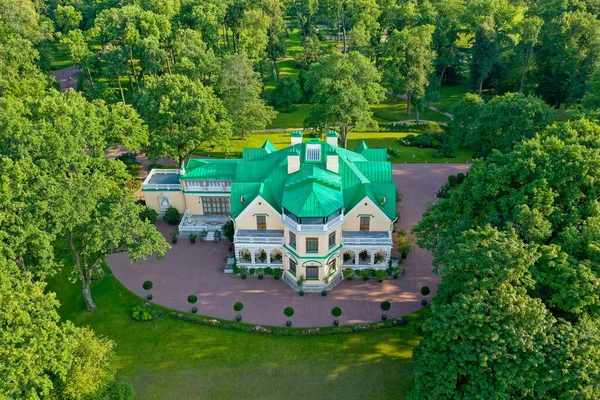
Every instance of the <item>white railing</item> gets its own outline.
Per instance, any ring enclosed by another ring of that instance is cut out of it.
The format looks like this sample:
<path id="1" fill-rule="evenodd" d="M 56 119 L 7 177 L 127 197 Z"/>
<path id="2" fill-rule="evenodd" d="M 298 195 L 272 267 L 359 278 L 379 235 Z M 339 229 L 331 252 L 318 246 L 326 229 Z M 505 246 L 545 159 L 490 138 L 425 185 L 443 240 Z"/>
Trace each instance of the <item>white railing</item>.
<path id="1" fill-rule="evenodd" d="M 369 237 L 361 238 L 342 238 L 342 244 L 346 245 L 350 245 L 354 244 L 359 245 L 367 245 L 371 244 L 376 245 L 391 245 L 392 241 L 391 236 L 386 238 L 367 238 Z"/>
<path id="2" fill-rule="evenodd" d="M 181 190 L 182 188 L 181 183 L 173 184 L 161 184 L 153 183 L 155 184 L 150 183 L 152 177 L 156 174 L 175 174 L 179 175 L 179 169 L 152 169 L 144 181 L 141 189 L 167 190 Z"/>
<path id="3" fill-rule="evenodd" d="M 188 192 L 230 192 L 231 190 L 231 186 L 221 187 L 223 186 L 215 187 L 192 187 L 188 188 L 186 184 L 186 189 L 184 189 Z"/>
<path id="4" fill-rule="evenodd" d="M 193 233 L 198 232 L 209 231 L 208 226 L 204 225 L 199 225 L 193 226 L 187 225 L 189 226 L 181 225 L 179 227 L 179 232 L 182 233 L 187 233 L 185 232 Z"/>
<path id="5" fill-rule="evenodd" d="M 284 237 L 258 237 L 244 236 L 240 236 L 234 235 L 234 243 L 246 243 L 269 244 L 284 244 Z"/>
<path id="6" fill-rule="evenodd" d="M 332 220 L 325 224 L 299 224 L 291 219 L 285 214 L 283 214 L 282 217 L 284 223 L 286 223 L 294 229 L 299 232 L 304 231 L 327 231 L 338 225 L 343 221 L 344 216 L 345 215 L 341 214 Z"/>

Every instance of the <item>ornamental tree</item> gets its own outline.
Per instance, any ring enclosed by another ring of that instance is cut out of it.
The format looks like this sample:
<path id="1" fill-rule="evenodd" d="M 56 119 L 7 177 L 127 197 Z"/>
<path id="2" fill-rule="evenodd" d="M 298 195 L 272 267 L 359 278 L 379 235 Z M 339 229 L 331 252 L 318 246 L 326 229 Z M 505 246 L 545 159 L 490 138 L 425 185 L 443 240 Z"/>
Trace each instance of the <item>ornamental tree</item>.
<path id="1" fill-rule="evenodd" d="M 121 252 L 127 253 L 132 261 L 144 259 L 153 254 L 163 258 L 169 247 L 163 237 L 152 224 L 140 218 L 144 206 L 136 204 L 133 193 L 120 187 L 100 172 L 90 173 L 70 173 L 63 179 L 56 181 L 51 189 L 53 219 L 59 230 L 64 236 L 73 257 L 76 275 L 81 283 L 87 310 L 91 312 L 96 311 L 96 305 L 93 300 L 90 286 L 92 278 L 92 268 L 110 254 Z"/>
<path id="2" fill-rule="evenodd" d="M 419 121 L 419 107 L 426 94 L 426 90 L 429 84 L 429 79 L 434 70 L 432 65 L 435 55 L 432 45 L 432 36 L 435 29 L 434 25 L 423 25 L 412 28 L 406 28 L 401 31 L 393 31 L 385 45 L 385 52 L 387 60 L 384 69 L 385 84 L 395 97 L 396 93 L 406 92 L 407 112 L 410 115 L 412 103 L 416 104 L 416 121 Z"/>
<path id="3" fill-rule="evenodd" d="M 379 84 L 381 77 L 376 68 L 362 55 L 356 52 L 351 52 L 347 54 L 334 53 L 323 57 L 319 61 L 311 65 L 306 76 L 305 86 L 312 94 L 310 100 L 313 105 L 307 118 L 304 122 L 304 126 L 322 130 L 335 129 L 340 133 L 342 146 L 346 148 L 347 144 L 348 133 L 355 127 L 363 128 L 369 125 L 378 126 L 368 105 L 381 102 L 385 97 L 385 89 Z"/>
<path id="4" fill-rule="evenodd" d="M 205 86 L 199 81 L 190 79 L 181 75 L 174 75 L 149 79 L 135 106 L 138 111 L 143 117 L 150 131 L 150 138 L 147 152 L 150 158 L 155 160 L 161 157 L 168 157 L 183 165 L 185 158 L 191 154 L 204 142 L 208 140 L 225 146 L 231 134 L 231 124 L 221 101 L 216 97 L 211 88 Z"/>

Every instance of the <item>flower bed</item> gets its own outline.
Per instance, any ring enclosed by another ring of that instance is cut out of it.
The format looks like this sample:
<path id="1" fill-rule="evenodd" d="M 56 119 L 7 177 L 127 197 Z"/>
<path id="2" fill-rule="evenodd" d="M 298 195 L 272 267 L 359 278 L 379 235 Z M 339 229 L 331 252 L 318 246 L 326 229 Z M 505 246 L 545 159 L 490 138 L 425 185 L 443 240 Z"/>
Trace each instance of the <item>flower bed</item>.
<path id="1" fill-rule="evenodd" d="M 170 315 L 171 319 L 181 320 L 185 322 L 189 322 L 216 327 L 223 329 L 276 336 L 310 336 L 340 334 L 372 331 L 376 330 L 409 324 L 409 320 L 405 317 L 401 317 L 381 322 L 376 322 L 361 324 L 353 326 L 328 327 L 314 328 L 290 328 L 262 326 L 204 317 L 198 316 L 191 316 L 173 311 Z"/>

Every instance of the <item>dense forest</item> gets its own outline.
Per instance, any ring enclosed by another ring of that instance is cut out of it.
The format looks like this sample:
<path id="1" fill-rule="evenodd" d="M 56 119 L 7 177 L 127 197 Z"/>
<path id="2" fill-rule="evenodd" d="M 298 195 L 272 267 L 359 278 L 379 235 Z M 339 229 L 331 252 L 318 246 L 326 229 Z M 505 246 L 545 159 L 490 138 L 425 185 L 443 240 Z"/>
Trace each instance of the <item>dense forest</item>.
<path id="1" fill-rule="evenodd" d="M 421 114 L 440 101 L 443 87 L 466 88 L 449 108 L 453 118 L 436 133 L 423 133 L 422 139 L 434 139 L 448 155 L 464 146 L 476 159 L 465 180 L 442 188 L 439 203 L 430 206 L 415 231 L 419 245 L 432 251 L 442 282 L 421 326 L 424 338 L 415 351 L 413 399 L 487 398 L 600 399 L 600 1 L 591 0 L 0 0 L 0 398 L 128 399 L 134 396 L 131 384 L 115 378 L 113 342 L 91 330 L 59 319 L 55 295 L 45 289 L 47 280 L 65 268 L 74 282 L 79 282 L 88 312 L 96 311 L 90 283 L 106 255 L 124 251 L 134 260 L 165 253 L 170 247 L 146 216 L 147 208 L 135 201 L 136 183 L 121 160 L 105 157 L 108 150 L 121 146 L 155 160 L 164 157 L 181 163 L 207 142 L 228 149 L 232 138 L 243 140 L 269 126 L 279 115 L 293 114 L 301 104 L 311 106 L 299 122 L 317 136 L 330 129 L 338 130 L 344 148 L 352 128 L 379 129 L 371 107 L 384 101 L 405 102 L 407 113 L 418 122 Z M 61 59 L 79 68 L 77 90 L 60 93 L 50 73 Z"/>

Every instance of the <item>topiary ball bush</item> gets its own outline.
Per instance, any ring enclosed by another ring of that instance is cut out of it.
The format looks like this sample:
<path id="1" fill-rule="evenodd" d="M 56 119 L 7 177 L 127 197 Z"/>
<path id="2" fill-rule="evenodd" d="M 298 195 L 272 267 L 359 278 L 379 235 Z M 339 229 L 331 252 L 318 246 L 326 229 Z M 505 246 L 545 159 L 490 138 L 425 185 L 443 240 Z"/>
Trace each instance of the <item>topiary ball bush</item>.
<path id="1" fill-rule="evenodd" d="M 242 316 L 241 315 L 237 315 L 236 317 L 236 321 L 239 322 L 243 321 L 242 320 Z"/>
<path id="2" fill-rule="evenodd" d="M 287 327 L 291 327 L 292 323 L 289 319 L 287 322 L 286 320 L 286 325 Z"/>
<path id="3" fill-rule="evenodd" d="M 284 310 L 284 315 L 288 317 L 292 317 L 294 314 L 294 309 L 291 307 L 286 307 Z"/>
<path id="4" fill-rule="evenodd" d="M 387 320 L 387 314 L 383 313 L 381 316 L 381 318 L 383 321 Z"/>
<path id="5" fill-rule="evenodd" d="M 187 299 L 188 303 L 193 304 L 195 304 L 196 303 L 198 299 L 196 295 L 189 295 Z"/>
<path id="6" fill-rule="evenodd" d="M 336 326 L 336 328 L 339 324 L 339 322 L 337 319 L 333 321 L 334 326 Z"/>
<path id="7" fill-rule="evenodd" d="M 198 310 L 197 307 L 193 307 L 192 309 L 192 313 L 196 314 Z"/>
<path id="8" fill-rule="evenodd" d="M 340 307 L 334 307 L 331 312 L 332 315 L 337 318 L 338 316 L 339 318 L 342 314 L 342 311 Z"/>
<path id="9" fill-rule="evenodd" d="M 457 183 L 460 184 L 464 181 L 466 177 L 464 173 L 458 173 L 456 176 L 457 179 Z"/>
<path id="10" fill-rule="evenodd" d="M 147 296 L 147 300 L 152 300 L 153 296 L 152 294 L 148 294 Z"/>
<path id="11" fill-rule="evenodd" d="M 426 306 L 428 303 L 429 302 L 425 299 L 423 299 L 422 298 L 421 303 L 422 306 Z"/>
<path id="12" fill-rule="evenodd" d="M 423 296 L 428 296 L 426 295 L 430 294 L 430 290 L 428 286 L 423 286 L 420 291 Z"/>
<path id="13" fill-rule="evenodd" d="M 325 290 L 324 289 L 321 293 L 321 294 L 323 297 L 327 296 L 327 291 Z"/>
<path id="14" fill-rule="evenodd" d="M 153 282 L 148 280 L 148 281 L 143 282 L 143 289 L 148 290 L 152 289 L 153 287 Z"/>
<path id="15" fill-rule="evenodd" d="M 243 310 L 243 306 L 244 307 L 242 302 L 236 302 L 233 306 L 234 311 L 239 312 Z"/>
<path id="16" fill-rule="evenodd" d="M 388 301 L 385 301 L 381 302 L 380 306 L 383 311 L 389 311 L 391 307 L 391 305 Z"/>
<path id="17" fill-rule="evenodd" d="M 304 296 L 304 292 L 305 291 L 301 290 L 298 292 L 299 296 Z"/>
<path id="18" fill-rule="evenodd" d="M 178 225 L 180 221 L 180 215 L 179 211 L 175 208 L 173 207 L 169 207 L 165 213 L 163 218 L 168 224 L 173 225 Z"/>

